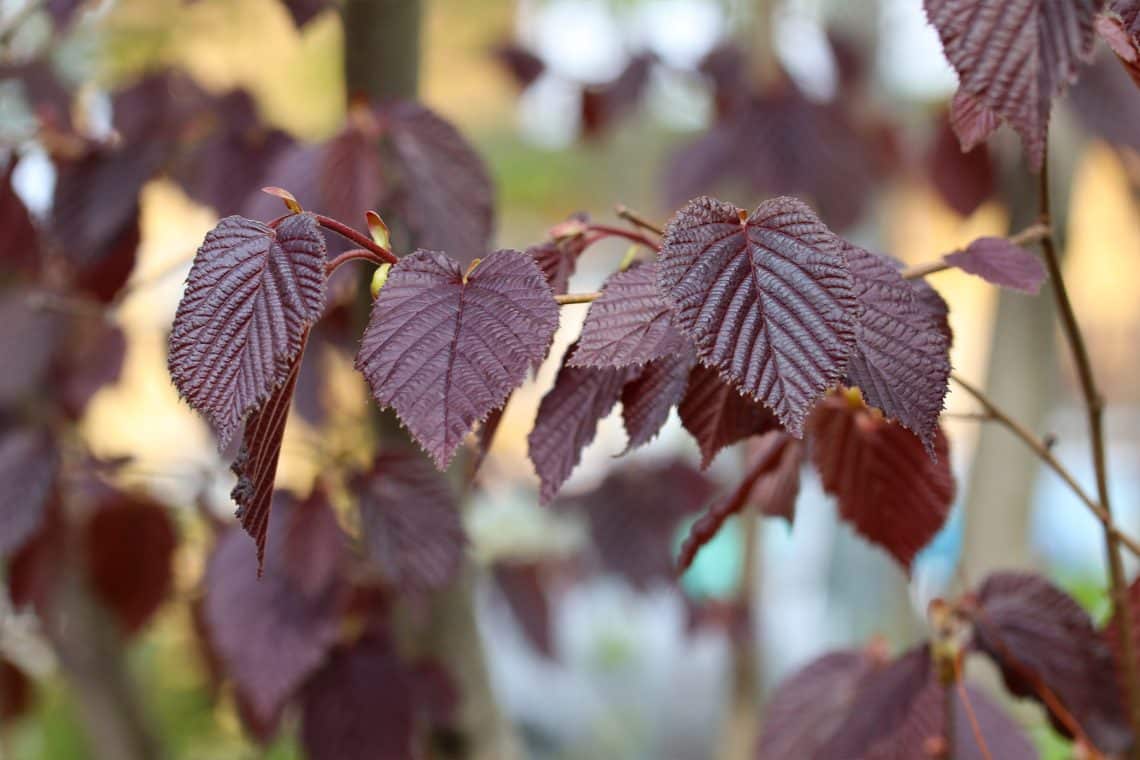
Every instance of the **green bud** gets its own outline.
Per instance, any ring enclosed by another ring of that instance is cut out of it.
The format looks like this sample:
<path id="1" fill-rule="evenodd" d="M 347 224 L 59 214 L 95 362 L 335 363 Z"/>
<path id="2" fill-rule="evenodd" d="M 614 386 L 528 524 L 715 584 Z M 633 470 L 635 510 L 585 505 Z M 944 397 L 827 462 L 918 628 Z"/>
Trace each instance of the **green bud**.
<path id="1" fill-rule="evenodd" d="M 380 291 L 387 281 L 389 272 L 391 268 L 391 264 L 386 263 L 380 265 L 375 271 L 372 278 L 370 288 L 372 297 L 376 298 Z"/>

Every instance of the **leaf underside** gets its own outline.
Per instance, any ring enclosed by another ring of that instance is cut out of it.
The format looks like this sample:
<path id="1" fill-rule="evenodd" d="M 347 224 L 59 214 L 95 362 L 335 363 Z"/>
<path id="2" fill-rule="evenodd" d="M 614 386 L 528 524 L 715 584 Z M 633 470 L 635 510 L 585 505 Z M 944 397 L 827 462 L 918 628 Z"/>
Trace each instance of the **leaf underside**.
<path id="1" fill-rule="evenodd" d="M 516 251 L 498 251 L 485 258 L 466 278 L 456 261 L 439 252 L 421 250 L 401 259 L 392 269 L 374 304 L 356 361 L 380 406 L 394 408 L 401 421 L 440 468 L 445 468 L 469 431 L 503 403 L 524 378 L 528 370 L 543 361 L 558 324 L 558 309 L 546 280 L 532 258 Z"/>
<path id="2" fill-rule="evenodd" d="M 854 343 L 857 304 L 840 242 L 804 203 L 789 197 L 765 201 L 747 218 L 735 206 L 708 198 L 698 198 L 677 213 L 666 230 L 659 259 L 658 285 L 675 308 L 675 323 L 695 341 L 701 362 L 713 367 L 751 397 L 772 409 L 791 434 L 800 435 L 808 412 L 825 390 L 841 379 Z"/>
<path id="3" fill-rule="evenodd" d="M 696 363 L 695 351 L 687 341 L 685 349 L 649 363 L 632 379 L 627 382 L 621 391 L 622 419 L 628 438 L 627 451 L 644 445 L 655 437 L 667 420 L 671 409 L 681 401 L 688 384 L 690 373 Z"/>
<path id="4" fill-rule="evenodd" d="M 1046 278 L 1046 272 L 1043 264 L 1034 254 L 1003 237 L 982 237 L 971 242 L 965 250 L 947 254 L 944 258 L 946 263 L 979 277 L 993 284 L 1029 294 L 1037 294 Z"/>
<path id="5" fill-rule="evenodd" d="M 306 332 L 320 316 L 324 306 L 325 272 L 325 244 L 314 216 L 299 213 L 282 221 L 275 231 L 262 223 L 235 216 L 225 218 L 208 234 L 196 257 L 188 278 L 186 292 L 178 308 L 170 338 L 169 371 L 181 395 L 213 424 L 223 449 L 246 416 L 264 404 L 274 390 L 283 384 L 292 370 L 293 359 L 301 352 Z"/>
<path id="6" fill-rule="evenodd" d="M 691 370 L 686 390 L 678 409 L 681 421 L 685 429 L 691 433 L 697 442 L 702 456 L 702 469 L 707 468 L 722 449 L 754 435 L 759 435 L 779 427 L 779 422 L 768 409 L 745 397 L 713 369 L 698 365 Z"/>

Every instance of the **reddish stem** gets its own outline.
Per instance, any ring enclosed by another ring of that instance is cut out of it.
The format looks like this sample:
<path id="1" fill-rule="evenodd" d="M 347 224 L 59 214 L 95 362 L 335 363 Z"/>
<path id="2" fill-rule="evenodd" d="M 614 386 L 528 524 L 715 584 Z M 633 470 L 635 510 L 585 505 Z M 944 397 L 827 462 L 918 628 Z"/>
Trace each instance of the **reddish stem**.
<path id="1" fill-rule="evenodd" d="M 619 237 L 644 246 L 654 251 L 660 251 L 660 245 L 655 241 L 640 232 L 607 225 L 590 224 L 586 226 L 585 232 L 597 233 L 597 237 L 590 239 L 591 243 L 606 237 Z"/>
<path id="2" fill-rule="evenodd" d="M 384 259 L 373 252 L 362 248 L 356 248 L 343 252 L 326 264 L 326 276 L 330 276 L 345 263 L 355 260 L 366 260 L 378 265 L 389 263 Z"/>
<path id="3" fill-rule="evenodd" d="M 345 238 L 377 256 L 380 263 L 396 264 L 398 259 L 391 251 L 379 245 L 369 237 L 333 218 L 318 214 L 314 214 L 319 225 Z"/>

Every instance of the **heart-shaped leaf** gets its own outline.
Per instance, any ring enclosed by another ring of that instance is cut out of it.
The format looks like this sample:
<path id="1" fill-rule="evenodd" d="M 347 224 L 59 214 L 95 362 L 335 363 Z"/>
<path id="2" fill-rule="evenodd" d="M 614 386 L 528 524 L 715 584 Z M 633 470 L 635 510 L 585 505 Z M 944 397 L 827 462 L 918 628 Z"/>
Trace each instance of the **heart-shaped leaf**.
<path id="1" fill-rule="evenodd" d="M 187 282 L 186 292 L 177 310 L 170 339 L 169 371 L 181 395 L 213 424 L 224 448 L 246 416 L 264 404 L 275 388 L 286 382 L 293 360 L 301 351 L 306 330 L 319 318 L 324 305 L 325 273 L 325 244 L 314 216 L 300 213 L 284 219 L 275 230 L 259 222 L 236 216 L 224 218 L 206 237 L 195 258 Z"/>
<path id="2" fill-rule="evenodd" d="M 826 389 L 841 379 L 855 341 L 855 319 L 859 311 L 841 242 L 804 203 L 790 197 L 765 201 L 750 216 L 735 206 L 708 198 L 698 198 L 677 213 L 666 230 L 659 259 L 658 285 L 674 306 L 676 324 L 695 341 L 701 362 L 713 367 L 751 397 L 771 408 L 791 433 L 800 436 L 806 414 Z"/>
<path id="3" fill-rule="evenodd" d="M 696 439 L 702 455 L 702 468 L 707 468 L 721 449 L 754 435 L 758 435 L 779 427 L 779 422 L 769 410 L 744 396 L 728 382 L 721 378 L 715 370 L 698 365 L 690 373 L 687 388 L 678 408 L 682 424 Z"/>
<path id="4" fill-rule="evenodd" d="M 543 361 L 558 324 L 558 308 L 543 274 L 531 257 L 516 251 L 501 250 L 485 258 L 466 276 L 456 261 L 439 252 L 420 250 L 398 261 L 376 299 L 355 365 L 365 376 L 379 405 L 394 408 L 404 425 L 440 468 L 446 468 L 466 433 L 505 402 L 510 392 L 522 382 L 528 369 Z"/>

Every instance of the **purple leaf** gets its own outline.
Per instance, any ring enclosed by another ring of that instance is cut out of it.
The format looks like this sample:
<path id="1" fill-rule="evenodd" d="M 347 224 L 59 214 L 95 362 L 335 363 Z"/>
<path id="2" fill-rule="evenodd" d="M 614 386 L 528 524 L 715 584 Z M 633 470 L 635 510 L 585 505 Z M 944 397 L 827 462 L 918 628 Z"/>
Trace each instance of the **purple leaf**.
<path id="1" fill-rule="evenodd" d="M 620 575 L 637 588 L 644 589 L 659 581 L 673 582 L 676 576 L 672 554 L 674 537 L 681 521 L 696 512 L 712 494 L 712 484 L 702 473 L 681 462 L 652 466 L 629 465 L 612 473 L 593 491 L 570 500 L 570 505 L 584 512 L 589 523 L 591 535 L 605 569 Z"/>
<path id="2" fill-rule="evenodd" d="M 106 386 L 115 383 L 119 378 L 127 350 L 126 336 L 121 329 L 114 324 L 104 320 L 76 320 L 67 336 L 65 348 L 57 356 L 52 372 L 52 385 L 61 408 L 73 419 L 80 420 L 87 405 L 97 392 Z"/>
<path id="3" fill-rule="evenodd" d="M 888 551 L 900 564 L 909 569 L 915 556 L 937 533 L 946 521 L 955 493 L 955 483 L 950 468 L 948 441 L 939 427 L 934 432 L 932 460 L 917 438 L 900 426 L 876 415 L 849 391 L 844 394 L 830 396 L 817 406 L 810 423 L 812 457 L 826 491 L 837 497 L 840 517 L 851 524 L 857 532 Z"/>
<path id="4" fill-rule="evenodd" d="M 283 0 L 283 3 L 292 18 L 294 23 L 298 28 L 303 26 L 310 20 L 328 8 L 333 7 L 331 0 Z"/>
<path id="5" fill-rule="evenodd" d="M 284 432 L 301 365 L 301 353 L 293 361 L 285 381 L 275 389 L 266 402 L 249 417 L 246 423 L 240 448 L 230 470 L 239 478 L 231 493 L 231 497 L 238 506 L 235 514 L 244 529 L 253 539 L 257 548 L 258 573 L 262 573 L 276 472 L 283 441 Z"/>
<path id="6" fill-rule="evenodd" d="M 783 431 L 771 431 L 759 437 L 750 447 L 750 457 L 754 460 L 766 455 L 769 450 L 779 447 L 779 458 L 773 467 L 762 474 L 756 481 L 748 498 L 749 503 L 755 504 L 762 515 L 773 517 L 782 517 L 790 524 L 794 523 L 796 501 L 800 487 L 800 474 L 806 453 L 803 442 L 793 438 Z"/>
<path id="7" fill-rule="evenodd" d="M 493 579 L 516 620 L 532 646 L 545 657 L 553 659 L 555 655 L 551 619 L 551 609 L 542 580 L 541 569 L 537 563 L 498 562 L 492 568 Z"/>
<path id="8" fill-rule="evenodd" d="M 766 708 L 756 754 L 757 760 L 811 760 L 839 727 L 854 707 L 858 686 L 865 676 L 885 664 L 868 651 L 841 651 L 828 654 L 815 660 L 777 686 Z"/>
<path id="9" fill-rule="evenodd" d="M 744 396 L 712 369 L 698 365 L 690 373 L 687 388 L 678 410 L 682 424 L 696 439 L 702 455 L 702 469 L 707 468 L 721 449 L 752 436 L 761 434 L 779 428 L 779 422 L 769 410 Z"/>
<path id="10" fill-rule="evenodd" d="M 0 658 L 0 721 L 7 727 L 11 725 L 13 721 L 30 711 L 33 706 L 34 694 L 32 681 L 21 670 L 6 659 Z"/>
<path id="11" fill-rule="evenodd" d="M 310 760 L 398 760 L 423 756 L 416 748 L 416 727 L 424 718 L 435 717 L 440 711 L 435 703 L 441 701 L 437 695 L 425 693 L 424 686 L 432 683 L 434 690 L 448 692 L 442 697 L 453 699 L 451 682 L 437 667 L 429 674 L 422 669 L 413 669 L 403 663 L 392 645 L 373 634 L 369 634 L 350 645 L 336 648 L 328 662 L 303 689 L 300 740 Z"/>
<path id="12" fill-rule="evenodd" d="M 240 531 L 229 530 L 220 537 L 206 567 L 203 621 L 209 644 L 238 693 L 260 722 L 273 723 L 280 708 L 293 696 L 309 676 L 317 670 L 338 638 L 342 597 L 338 573 L 329 573 L 327 561 L 310 569 L 304 558 L 286 550 L 287 545 L 301 539 L 294 531 L 312 531 L 313 521 L 305 512 L 318 511 L 317 521 L 335 521 L 335 517 L 320 492 L 302 503 L 283 495 L 274 507 L 283 529 L 276 532 L 268 551 L 264 578 L 257 578 L 257 562 Z M 311 549 L 322 554 L 342 552 L 343 537 L 336 531 L 320 530 L 314 533 L 336 543 Z M 312 578 L 313 583 L 297 584 L 298 578 Z"/>
<path id="13" fill-rule="evenodd" d="M 990 656 L 1001 670 L 1007 687 L 1012 694 L 1038 699 L 1049 712 L 1057 730 L 1068 736 L 1069 731 L 1039 692 L 1047 688 L 1102 752 L 1113 754 L 1123 752 L 1131 745 L 1131 733 L 1120 691 L 1112 686 L 1117 683 L 1114 657 L 1108 644 L 1094 626 L 1087 613 L 1072 598 L 1038 575 L 1007 572 L 990 575 L 977 591 L 977 608 L 974 614 L 974 647 Z"/>
<path id="14" fill-rule="evenodd" d="M 441 588 L 454 578 L 459 569 L 467 543 L 455 498 L 446 480 L 419 454 L 390 452 L 378 455 L 369 473 L 353 479 L 353 490 L 360 512 L 360 521 L 368 563 L 376 571 L 383 582 L 393 589 L 423 591 Z"/>
<path id="15" fill-rule="evenodd" d="M 363 220 L 366 212 L 377 207 L 385 194 L 381 161 L 379 135 L 372 112 L 363 107 L 351 109 L 346 127 L 322 147 L 321 164 L 317 181 L 322 207 L 327 214 L 339 220 Z"/>
<path id="16" fill-rule="evenodd" d="M 771 408 L 791 433 L 801 435 L 805 417 L 822 393 L 841 379 L 854 343 L 858 308 L 840 240 L 800 201 L 787 197 L 763 202 L 750 217 L 734 206 L 704 197 L 691 202 L 674 217 L 665 233 L 659 258 L 658 285 L 675 308 L 675 323 L 695 341 L 701 362 L 714 367 L 753 398 Z"/>
<path id="17" fill-rule="evenodd" d="M 989 151 L 984 145 L 964 153 L 949 121 L 940 120 L 933 142 L 927 152 L 925 161 L 929 178 L 945 203 L 961 216 L 969 216 L 995 193 L 995 169 Z"/>
<path id="18" fill-rule="evenodd" d="M 549 502 L 556 494 L 580 460 L 582 452 L 594 438 L 598 423 L 609 414 L 621 395 L 623 387 L 635 372 L 628 368 L 582 368 L 569 366 L 566 360 L 577 348 L 572 345 L 567 351 L 552 388 L 541 400 L 533 429 L 528 436 L 529 455 L 542 482 L 540 494 L 543 503 Z"/>
<path id="19" fill-rule="evenodd" d="M 457 262 L 443 253 L 422 250 L 401 259 L 392 269 L 374 304 L 355 365 L 367 378 L 378 404 L 393 407 L 406 427 L 441 469 L 447 466 L 467 432 L 503 403 L 524 378 L 528 369 L 543 361 L 558 324 L 558 309 L 546 280 L 532 258 L 516 251 L 498 251 L 484 259 L 466 276 Z"/>
<path id="20" fill-rule="evenodd" d="M 588 137 L 594 137 L 599 135 L 631 110 L 640 102 L 648 88 L 651 68 L 656 59 L 652 54 L 640 54 L 632 58 L 620 74 L 612 81 L 603 85 L 588 87 L 583 90 L 581 105 L 581 120 L 583 133 Z"/>
<path id="21" fill-rule="evenodd" d="M 517 44 L 508 42 L 500 45 L 494 49 L 493 54 L 499 63 L 511 76 L 517 85 L 523 89 L 527 88 L 545 72 L 546 66 L 542 59 L 530 51 Z"/>
<path id="22" fill-rule="evenodd" d="M 603 286 L 602 295 L 590 305 L 577 349 L 570 359 L 571 366 L 599 367 L 639 365 L 682 351 L 689 341 L 672 325 L 672 310 L 657 289 L 657 264 L 653 262 L 613 274 Z"/>
<path id="23" fill-rule="evenodd" d="M 980 105 L 1004 119 L 1022 136 L 1032 167 L 1038 171 L 1042 165 L 1052 100 L 1076 79 L 1079 64 L 1090 62 L 1095 42 L 1094 20 L 1105 0 L 923 0 L 927 15 L 941 38 L 946 57 L 959 75 L 959 91 L 976 99 Z M 976 136 L 984 130 L 959 131 L 964 145 L 976 143 Z"/>
<path id="24" fill-rule="evenodd" d="M 970 152 L 982 145 L 1000 125 L 1000 119 L 997 114 L 990 110 L 977 98 L 959 89 L 951 101 L 950 122 L 952 131 L 957 135 L 962 152 Z"/>
<path id="25" fill-rule="evenodd" d="M 0 356 L 4 357 L 4 368 L 0 375 L 0 409 L 13 406 L 30 396 L 41 394 L 66 332 L 66 324 L 62 316 L 34 303 L 36 295 L 23 288 L 12 288 L 0 292 Z M 49 292 L 42 294 L 49 299 L 53 294 Z"/>
<path id="26" fill-rule="evenodd" d="M 0 559 L 6 558 L 26 543 L 41 526 L 50 499 L 56 488 L 59 465 L 55 443 L 45 430 L 26 428 L 12 428 L 0 432 L 0 524 Z"/>
<path id="27" fill-rule="evenodd" d="M 623 423 L 628 437 L 627 452 L 648 443 L 655 437 L 667 420 L 670 410 L 680 402 L 688 385 L 690 374 L 696 363 L 695 351 L 687 340 L 683 349 L 648 364 L 622 387 L 621 398 Z"/>
<path id="28" fill-rule="evenodd" d="M 40 269 L 40 244 L 38 234 L 27 209 L 12 185 L 12 176 L 16 165 L 15 161 L 9 161 L 0 180 L 0 236 L 5 242 L 0 252 L 0 273 L 16 272 L 27 275 L 35 275 Z"/>
<path id="29" fill-rule="evenodd" d="M 94 512 L 84 525 L 83 540 L 87 576 L 95 595 L 114 614 L 124 632 L 131 634 L 139 632 L 156 612 L 172 590 L 174 578 L 173 558 L 177 543 L 175 528 L 164 506 L 144 497 L 109 489 Z"/>
<path id="30" fill-rule="evenodd" d="M 890 260 L 845 242 L 844 247 L 854 280 L 856 296 L 862 308 L 856 327 L 856 345 L 848 365 L 848 385 L 859 386 L 868 402 L 915 433 L 928 449 L 932 447 L 949 382 L 949 342 L 938 317 L 930 313 L 917 289 L 903 278 Z"/>
<path id="31" fill-rule="evenodd" d="M 1042 263 L 1035 255 L 1005 238 L 997 237 L 982 237 L 972 242 L 965 250 L 947 254 L 944 258 L 946 263 L 980 277 L 993 284 L 1031 294 L 1037 294 L 1046 277 L 1046 272 Z"/>
<path id="32" fill-rule="evenodd" d="M 1140 4 L 1135 0 L 1112 0 L 1108 3 L 1107 12 L 1096 19 L 1096 29 L 1115 54 L 1136 85 L 1140 87 Z"/>
<path id="33" fill-rule="evenodd" d="M 430 110 L 415 102 L 399 102 L 385 107 L 382 111 L 403 181 L 396 202 L 402 217 L 412 229 L 417 247 L 444 250 L 465 265 L 486 252 L 491 242 L 494 219 L 494 191 L 487 169 L 473 148 L 451 124 Z"/>
<path id="34" fill-rule="evenodd" d="M 198 251 L 188 278 L 186 291 L 177 311 L 170 339 L 169 371 L 181 395 L 213 424 L 224 448 L 245 417 L 263 405 L 293 370 L 292 361 L 301 352 L 307 330 L 319 318 L 324 306 L 325 272 L 325 243 L 314 217 L 308 213 L 287 217 L 275 230 L 259 222 L 235 216 L 225 218 L 211 231 Z"/>
<path id="35" fill-rule="evenodd" d="M 568 291 L 569 279 L 575 272 L 577 261 L 586 248 L 586 237 L 579 229 L 567 234 L 557 236 L 529 248 L 525 251 L 535 259 L 555 294 L 564 294 Z M 582 222 L 583 228 L 589 219 L 585 214 L 575 214 L 570 220 Z"/>

